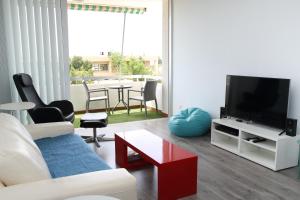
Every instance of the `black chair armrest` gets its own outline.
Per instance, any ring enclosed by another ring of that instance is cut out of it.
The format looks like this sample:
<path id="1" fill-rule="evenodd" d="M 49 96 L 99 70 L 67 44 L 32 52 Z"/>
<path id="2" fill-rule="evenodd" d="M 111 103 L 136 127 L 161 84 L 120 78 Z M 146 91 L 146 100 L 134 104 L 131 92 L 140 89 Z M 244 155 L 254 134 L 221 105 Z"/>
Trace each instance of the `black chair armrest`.
<path id="1" fill-rule="evenodd" d="M 43 123 L 56 122 L 65 121 L 65 119 L 61 110 L 55 107 L 38 107 L 40 108 L 35 108 L 28 111 L 31 112 L 31 116 L 34 122 L 37 123 Z"/>
<path id="2" fill-rule="evenodd" d="M 58 101 L 54 101 L 50 103 L 47 107 L 55 107 L 59 109 L 60 109 L 63 114 L 64 115 L 68 115 L 74 112 L 73 104 L 70 101 L 66 100 L 62 100 Z"/>

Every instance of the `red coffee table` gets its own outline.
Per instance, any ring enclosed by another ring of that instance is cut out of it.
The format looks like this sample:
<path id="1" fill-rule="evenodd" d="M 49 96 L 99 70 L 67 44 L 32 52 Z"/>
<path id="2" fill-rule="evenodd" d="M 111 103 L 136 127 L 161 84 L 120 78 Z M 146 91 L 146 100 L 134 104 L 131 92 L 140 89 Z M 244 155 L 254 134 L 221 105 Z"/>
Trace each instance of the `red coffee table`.
<path id="1" fill-rule="evenodd" d="M 115 145 L 116 163 L 121 167 L 129 169 L 140 167 L 149 163 L 155 165 L 158 169 L 158 200 L 173 200 L 197 193 L 197 155 L 190 152 L 157 136 L 146 130 L 136 130 L 132 131 L 117 133 L 115 135 Z M 129 162 L 128 159 L 128 154 L 127 152 L 128 146 L 140 155 L 141 159 Z"/>

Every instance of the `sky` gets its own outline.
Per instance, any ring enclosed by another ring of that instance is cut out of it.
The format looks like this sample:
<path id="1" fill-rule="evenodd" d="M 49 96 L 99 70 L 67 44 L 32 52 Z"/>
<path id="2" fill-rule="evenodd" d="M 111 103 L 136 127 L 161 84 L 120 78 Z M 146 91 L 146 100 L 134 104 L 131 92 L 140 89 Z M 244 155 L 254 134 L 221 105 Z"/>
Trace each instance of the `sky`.
<path id="1" fill-rule="evenodd" d="M 93 11 L 86 11 L 68 10 L 68 20 L 69 42 L 69 50 L 70 56 L 78 55 L 79 56 L 95 56 L 100 55 L 100 52 L 114 51 L 121 52 L 123 23 L 124 19 L 124 14 L 120 13 L 99 12 Z M 124 45 L 124 55 L 135 56 L 161 56 L 162 50 L 162 6 L 160 2 L 155 1 L 147 6 L 147 10 L 143 15 L 133 14 L 127 14 Z"/>

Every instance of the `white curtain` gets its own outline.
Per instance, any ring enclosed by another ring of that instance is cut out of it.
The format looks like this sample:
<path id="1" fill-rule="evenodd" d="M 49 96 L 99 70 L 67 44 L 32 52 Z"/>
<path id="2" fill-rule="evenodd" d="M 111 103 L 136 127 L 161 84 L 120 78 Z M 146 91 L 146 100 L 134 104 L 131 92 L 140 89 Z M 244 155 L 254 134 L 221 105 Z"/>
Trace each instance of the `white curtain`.
<path id="1" fill-rule="evenodd" d="M 5 31 L 7 44 L 7 48 L 9 75 L 11 82 L 12 100 L 17 102 L 19 98 L 18 94 L 12 79 L 13 74 L 20 73 L 27 73 L 31 75 L 33 80 L 34 86 L 44 102 L 48 103 L 54 100 L 65 99 L 69 99 L 69 79 L 68 56 L 68 44 L 67 21 L 67 0 L 3 0 L 3 6 L 2 10 L 4 13 Z"/>

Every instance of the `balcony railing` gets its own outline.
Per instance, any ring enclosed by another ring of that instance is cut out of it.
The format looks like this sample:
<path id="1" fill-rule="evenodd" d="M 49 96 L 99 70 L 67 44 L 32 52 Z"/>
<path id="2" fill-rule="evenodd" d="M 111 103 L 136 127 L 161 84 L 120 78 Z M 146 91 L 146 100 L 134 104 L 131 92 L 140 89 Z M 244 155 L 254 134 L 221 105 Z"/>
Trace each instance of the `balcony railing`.
<path id="1" fill-rule="evenodd" d="M 84 80 L 89 81 L 95 81 L 112 80 L 126 80 L 141 81 L 145 81 L 149 79 L 152 79 L 160 81 L 162 80 L 162 78 L 161 76 L 145 75 L 122 75 L 120 76 L 110 76 L 92 77 L 70 77 L 71 82 L 74 81 L 80 81 Z"/>
<path id="2" fill-rule="evenodd" d="M 88 86 L 92 89 L 103 87 L 109 88 L 109 86 L 120 85 L 129 85 L 133 87 L 130 89 L 140 90 L 148 79 L 153 79 L 158 80 L 158 83 L 156 93 L 157 98 L 158 102 L 158 109 L 161 110 L 162 108 L 162 77 L 158 76 L 144 75 L 128 75 L 124 76 L 120 76 L 98 77 L 70 77 L 71 82 L 70 91 L 71 100 L 74 106 L 75 111 L 84 111 L 85 109 L 86 96 L 85 89 L 81 83 L 83 79 L 89 82 Z M 118 101 L 118 97 L 117 90 L 109 89 L 110 101 L 110 106 L 113 107 Z M 90 110 L 97 109 L 104 109 L 105 107 L 104 101 L 99 101 L 90 103 Z M 130 106 L 139 105 L 139 101 L 130 101 Z M 127 102 L 127 90 L 124 90 L 124 98 Z M 147 102 L 147 106 L 154 107 L 154 104 L 150 101 L 149 104 Z M 104 95 L 100 93 L 93 93 L 92 96 Z M 75 82 L 77 84 L 71 84 Z"/>

